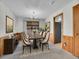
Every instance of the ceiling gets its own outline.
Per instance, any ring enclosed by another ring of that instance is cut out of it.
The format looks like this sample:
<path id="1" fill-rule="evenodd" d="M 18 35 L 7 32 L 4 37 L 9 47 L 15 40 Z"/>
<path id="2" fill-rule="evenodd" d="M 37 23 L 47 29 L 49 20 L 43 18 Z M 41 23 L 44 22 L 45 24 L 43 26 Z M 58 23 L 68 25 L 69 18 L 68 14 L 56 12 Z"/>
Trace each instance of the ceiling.
<path id="1" fill-rule="evenodd" d="M 46 18 L 52 14 L 56 11 L 64 7 L 64 6 L 74 0 L 1 0 L 4 4 L 8 6 L 16 16 L 23 17 L 32 17 L 41 18 L 45 19 Z"/>

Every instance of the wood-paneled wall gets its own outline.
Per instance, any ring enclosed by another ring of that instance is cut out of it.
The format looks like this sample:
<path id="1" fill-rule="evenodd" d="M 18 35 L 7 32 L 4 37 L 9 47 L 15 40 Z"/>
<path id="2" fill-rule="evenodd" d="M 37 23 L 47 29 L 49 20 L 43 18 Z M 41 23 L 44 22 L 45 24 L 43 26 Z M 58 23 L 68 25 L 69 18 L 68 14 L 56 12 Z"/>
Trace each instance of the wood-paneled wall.
<path id="1" fill-rule="evenodd" d="M 63 49 L 73 54 L 74 54 L 74 41 L 73 36 L 70 36 L 64 35 L 62 38 L 61 42 L 62 46 Z M 50 33 L 50 37 L 49 41 L 54 44 L 54 34 L 52 33 Z"/>
<path id="2" fill-rule="evenodd" d="M 62 48 L 67 51 L 73 54 L 73 46 L 74 48 L 73 41 L 73 36 L 68 36 L 64 35 L 62 41 Z"/>
<path id="3" fill-rule="evenodd" d="M 52 43 L 54 43 L 54 34 L 52 33 L 50 33 L 50 36 L 49 41 Z"/>

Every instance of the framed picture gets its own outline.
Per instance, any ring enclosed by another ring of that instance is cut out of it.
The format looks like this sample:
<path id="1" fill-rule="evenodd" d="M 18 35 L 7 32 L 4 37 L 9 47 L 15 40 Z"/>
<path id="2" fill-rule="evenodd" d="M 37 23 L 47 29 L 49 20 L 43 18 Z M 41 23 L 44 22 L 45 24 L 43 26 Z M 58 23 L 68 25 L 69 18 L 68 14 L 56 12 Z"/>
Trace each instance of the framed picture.
<path id="1" fill-rule="evenodd" d="M 6 33 L 10 33 L 13 32 L 13 19 L 8 16 L 6 16 Z"/>

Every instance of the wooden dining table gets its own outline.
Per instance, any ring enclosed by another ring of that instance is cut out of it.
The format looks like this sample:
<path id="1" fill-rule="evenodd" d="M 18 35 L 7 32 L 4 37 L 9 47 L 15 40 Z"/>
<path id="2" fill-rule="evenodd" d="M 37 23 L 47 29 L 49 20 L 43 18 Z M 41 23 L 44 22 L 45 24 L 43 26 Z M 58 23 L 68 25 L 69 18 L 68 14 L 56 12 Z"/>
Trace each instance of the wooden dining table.
<path id="1" fill-rule="evenodd" d="M 43 39 L 43 38 L 40 34 L 34 33 L 36 34 L 28 35 L 30 36 L 29 39 L 32 40 L 33 40 L 33 49 L 37 49 L 38 48 L 37 41 Z"/>

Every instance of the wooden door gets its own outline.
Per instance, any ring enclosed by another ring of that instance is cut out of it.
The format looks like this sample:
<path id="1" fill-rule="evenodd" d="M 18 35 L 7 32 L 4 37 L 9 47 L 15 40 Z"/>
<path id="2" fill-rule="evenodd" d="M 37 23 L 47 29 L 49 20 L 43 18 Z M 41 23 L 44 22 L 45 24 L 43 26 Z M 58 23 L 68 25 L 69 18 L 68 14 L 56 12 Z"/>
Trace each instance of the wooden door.
<path id="1" fill-rule="evenodd" d="M 75 56 L 79 56 L 79 5 L 75 6 L 73 8 L 73 15 L 74 19 L 73 17 L 74 21 L 73 20 L 74 28 L 73 26 L 74 29 L 74 46 L 73 44 L 74 48 L 74 52 Z"/>

